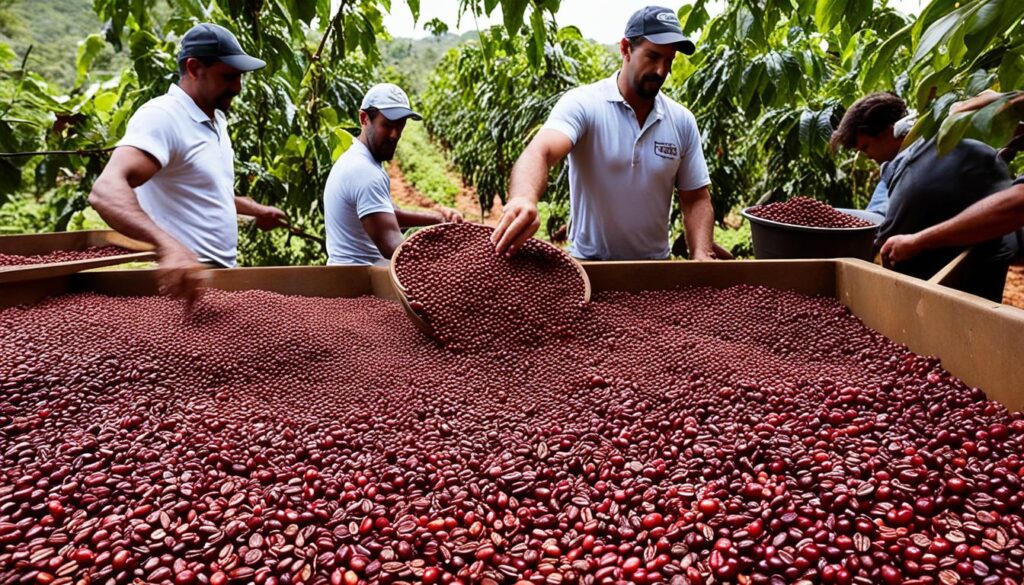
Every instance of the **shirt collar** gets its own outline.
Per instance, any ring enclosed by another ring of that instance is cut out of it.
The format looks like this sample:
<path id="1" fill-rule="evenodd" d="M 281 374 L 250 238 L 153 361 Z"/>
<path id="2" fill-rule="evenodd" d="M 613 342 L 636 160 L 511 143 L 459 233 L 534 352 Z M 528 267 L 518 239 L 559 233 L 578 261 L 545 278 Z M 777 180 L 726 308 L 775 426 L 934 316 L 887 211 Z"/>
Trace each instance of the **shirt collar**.
<path id="1" fill-rule="evenodd" d="M 618 88 L 617 81 L 620 71 L 617 71 L 601 82 L 604 84 L 603 91 L 605 99 L 610 102 L 614 102 L 627 103 L 625 99 Z M 662 105 L 664 97 L 660 91 L 656 97 L 652 112 L 659 118 L 662 116 L 663 109 Z"/>
<path id="2" fill-rule="evenodd" d="M 619 74 L 618 70 L 609 77 L 604 80 L 604 88 L 605 100 L 613 102 L 625 102 L 625 98 L 621 94 L 617 85 L 617 79 Z"/>
<path id="3" fill-rule="evenodd" d="M 168 93 L 179 101 L 186 109 L 193 120 L 199 123 L 208 123 L 212 121 L 195 102 L 193 98 L 188 94 L 177 84 L 171 84 Z"/>

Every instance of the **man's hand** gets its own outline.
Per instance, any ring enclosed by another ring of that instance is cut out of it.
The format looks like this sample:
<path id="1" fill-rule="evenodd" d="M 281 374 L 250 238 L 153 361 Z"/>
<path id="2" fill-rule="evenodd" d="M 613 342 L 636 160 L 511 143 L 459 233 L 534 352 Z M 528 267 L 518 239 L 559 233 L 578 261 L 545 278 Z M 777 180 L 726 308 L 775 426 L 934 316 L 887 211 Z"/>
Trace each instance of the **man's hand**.
<path id="1" fill-rule="evenodd" d="M 904 261 L 909 260 L 923 251 L 920 241 L 916 234 L 909 234 L 907 235 L 898 235 L 890 237 L 883 245 L 880 252 L 882 260 L 884 266 L 890 267 Z"/>
<path id="2" fill-rule="evenodd" d="M 493 234 L 491 240 L 498 254 L 515 254 L 527 240 L 535 234 L 540 226 L 537 205 L 528 199 L 522 198 L 513 198 L 505 207 Z"/>
<path id="3" fill-rule="evenodd" d="M 713 251 L 714 259 L 719 260 L 733 260 L 734 256 L 727 250 L 718 244 L 713 242 Z"/>
<path id="4" fill-rule="evenodd" d="M 438 213 L 441 215 L 442 223 L 462 223 L 464 219 L 460 212 L 452 208 L 442 206 L 437 208 Z"/>
<path id="5" fill-rule="evenodd" d="M 157 249 L 158 260 L 159 264 L 157 274 L 157 278 L 161 294 L 167 294 L 171 296 L 184 299 L 189 310 L 202 294 L 201 286 L 205 278 L 204 272 L 207 267 L 200 263 L 194 253 L 178 243 L 163 245 Z"/>
<path id="6" fill-rule="evenodd" d="M 260 205 L 256 214 L 254 214 L 256 226 L 260 229 L 265 231 L 281 227 L 288 227 L 290 222 L 286 213 L 278 208 L 270 206 Z"/>
<path id="7" fill-rule="evenodd" d="M 690 261 L 711 261 L 717 259 L 716 255 L 713 251 L 705 250 L 696 250 L 691 256 Z"/>

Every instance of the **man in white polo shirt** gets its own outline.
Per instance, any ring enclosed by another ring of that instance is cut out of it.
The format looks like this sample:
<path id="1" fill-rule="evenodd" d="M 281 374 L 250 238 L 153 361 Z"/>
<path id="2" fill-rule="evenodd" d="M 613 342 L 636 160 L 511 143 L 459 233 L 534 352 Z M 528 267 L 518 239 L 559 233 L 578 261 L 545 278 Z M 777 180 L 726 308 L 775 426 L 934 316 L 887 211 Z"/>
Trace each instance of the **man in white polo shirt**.
<path id="1" fill-rule="evenodd" d="M 692 55 L 695 45 L 685 37 L 673 10 L 654 6 L 638 10 L 630 19 L 619 48 L 623 58 L 621 69 L 608 79 L 569 91 L 558 101 L 546 123 L 523 152 L 512 170 L 508 201 L 493 237 L 498 253 L 514 253 L 539 227 L 537 205 L 548 181 L 548 171 L 568 155 L 570 188 L 570 254 L 583 260 L 664 260 L 670 256 L 669 227 L 673 190 L 678 190 L 690 259 L 701 260 L 714 259 L 717 251 L 713 243 L 713 212 L 708 187 L 710 181 L 694 116 L 686 108 L 658 92 L 669 74 L 676 51 Z M 728 256 L 719 248 L 719 257 Z"/>
<path id="2" fill-rule="evenodd" d="M 242 74 L 265 67 L 264 62 L 246 54 L 230 31 L 214 24 L 198 24 L 182 37 L 178 59 L 180 79 L 167 93 L 144 104 L 129 120 L 126 131 L 90 194 L 89 202 L 112 228 L 132 238 L 154 244 L 159 261 L 159 277 L 161 290 L 193 301 L 198 292 L 202 271 L 209 267 L 233 267 L 237 261 L 237 212 L 254 216 L 261 230 L 288 225 L 283 211 L 234 194 L 234 153 L 227 130 L 226 113 L 233 98 L 240 93 Z"/>
<path id="3" fill-rule="evenodd" d="M 402 228 L 432 225 L 445 222 L 462 222 L 462 216 L 455 210 L 442 207 L 429 211 L 409 211 L 396 208 L 391 201 L 389 177 L 381 163 L 391 160 L 408 119 L 421 120 L 420 115 L 413 111 L 405 92 L 395 85 L 384 83 L 373 86 L 364 96 L 360 111 L 361 134 L 334 164 L 325 186 L 324 205 L 329 264 L 385 265 L 403 240 Z"/>

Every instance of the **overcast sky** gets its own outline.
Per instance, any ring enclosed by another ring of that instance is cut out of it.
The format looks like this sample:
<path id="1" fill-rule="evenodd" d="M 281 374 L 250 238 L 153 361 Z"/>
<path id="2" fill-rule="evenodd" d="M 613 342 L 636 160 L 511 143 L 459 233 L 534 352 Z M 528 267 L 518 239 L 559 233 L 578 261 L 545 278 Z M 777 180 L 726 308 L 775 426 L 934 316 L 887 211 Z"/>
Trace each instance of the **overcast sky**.
<path id="1" fill-rule="evenodd" d="M 581 30 L 584 36 L 602 43 L 613 43 L 620 40 L 628 17 L 636 10 L 650 4 L 659 4 L 656 0 L 562 0 L 556 19 L 560 26 L 575 25 Z M 391 14 L 385 16 L 385 26 L 393 37 L 421 37 L 429 35 L 422 28 L 423 23 L 437 17 L 447 24 L 451 32 L 464 32 L 501 23 L 500 8 L 496 8 L 491 19 L 482 19 L 475 22 L 471 15 L 464 15 L 460 26 L 456 25 L 459 0 L 422 0 L 420 18 L 415 28 L 406 0 L 393 0 Z M 928 0 L 891 0 L 889 4 L 904 12 L 915 15 Z M 659 5 L 678 7 L 683 3 L 668 2 Z M 720 12 L 724 3 L 720 1 L 712 13 Z"/>

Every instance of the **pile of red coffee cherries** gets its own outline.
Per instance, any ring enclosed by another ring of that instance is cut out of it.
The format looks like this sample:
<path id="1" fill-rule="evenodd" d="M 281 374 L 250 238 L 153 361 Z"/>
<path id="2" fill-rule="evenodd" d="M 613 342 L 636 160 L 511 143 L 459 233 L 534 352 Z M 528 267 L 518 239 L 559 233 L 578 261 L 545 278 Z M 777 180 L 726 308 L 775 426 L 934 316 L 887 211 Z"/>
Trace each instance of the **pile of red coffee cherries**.
<path id="1" fill-rule="evenodd" d="M 786 201 L 767 204 L 755 207 L 747 211 L 753 216 L 781 223 L 809 227 L 832 228 L 855 228 L 870 227 L 875 225 L 865 220 L 840 211 L 823 202 L 807 197 L 798 196 Z"/>
<path id="2" fill-rule="evenodd" d="M 0 312 L 0 583 L 319 584 L 397 583 L 576 584 L 607 583 L 979 583 L 989 585 L 1021 583 L 1024 554 L 1024 420 L 948 374 L 936 359 L 915 355 L 867 328 L 836 302 L 762 287 L 597 294 L 581 318 L 563 322 L 567 334 L 538 336 L 528 344 L 483 334 L 456 352 L 427 338 L 410 324 L 397 304 L 373 298 L 341 299 L 288 297 L 270 293 L 209 291 L 191 315 L 177 302 L 158 297 L 66 296 Z M 448 328 L 520 334 L 500 323 L 508 316 L 481 310 L 446 315 Z M 499 294 L 487 283 L 479 294 Z"/>
<path id="3" fill-rule="evenodd" d="M 44 254 L 36 255 L 22 255 L 0 254 L 0 267 L 7 267 L 40 264 L 50 264 L 93 259 L 133 253 L 132 251 L 118 246 L 108 245 L 109 246 L 91 247 L 80 250 L 59 250 Z"/>

